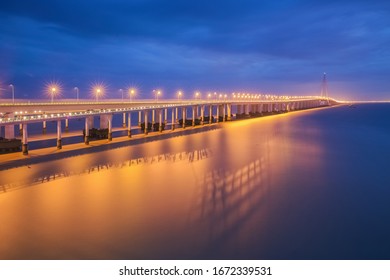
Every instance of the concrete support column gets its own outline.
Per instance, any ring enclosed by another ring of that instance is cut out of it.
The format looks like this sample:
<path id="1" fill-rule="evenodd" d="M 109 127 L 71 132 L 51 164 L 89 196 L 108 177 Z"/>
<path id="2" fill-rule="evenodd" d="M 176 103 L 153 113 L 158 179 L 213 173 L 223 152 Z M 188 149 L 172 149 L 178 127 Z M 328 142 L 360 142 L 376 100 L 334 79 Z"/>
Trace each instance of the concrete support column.
<path id="1" fill-rule="evenodd" d="M 176 113 L 175 111 L 176 117 L 176 124 L 179 120 L 178 107 L 176 107 L 175 109 Z"/>
<path id="2" fill-rule="evenodd" d="M 15 137 L 14 128 L 15 130 L 14 125 L 5 125 L 5 138 L 8 139 L 14 139 Z"/>
<path id="3" fill-rule="evenodd" d="M 192 106 L 192 126 L 195 126 L 195 120 L 196 110 L 196 106 Z"/>
<path id="4" fill-rule="evenodd" d="M 138 113 L 138 126 L 141 127 L 142 119 L 142 113 L 140 110 Z"/>
<path id="5" fill-rule="evenodd" d="M 216 117 L 216 121 L 218 124 L 219 120 L 219 112 L 220 106 L 218 103 L 217 108 Z"/>
<path id="6" fill-rule="evenodd" d="M 68 131 L 69 129 L 69 120 L 67 119 L 65 119 L 65 131 Z"/>
<path id="7" fill-rule="evenodd" d="M 89 127 L 90 121 L 88 118 L 90 117 L 86 117 L 85 122 L 85 134 L 84 141 L 86 145 L 89 145 L 89 133 L 90 125 Z"/>
<path id="8" fill-rule="evenodd" d="M 259 104 L 259 113 L 262 114 L 263 108 L 263 104 Z"/>
<path id="9" fill-rule="evenodd" d="M 163 118 L 163 112 L 161 108 L 159 111 L 159 131 L 162 132 L 163 130 L 162 124 Z"/>
<path id="10" fill-rule="evenodd" d="M 43 121 L 43 134 L 46 134 L 46 121 Z"/>
<path id="11" fill-rule="evenodd" d="M 28 155 L 28 136 L 27 127 L 27 123 L 25 123 L 24 125 L 23 123 L 22 131 L 23 129 L 22 136 L 22 151 L 23 155 Z"/>
<path id="12" fill-rule="evenodd" d="M 124 129 L 126 126 L 126 113 L 123 113 L 123 120 L 122 125 Z"/>
<path id="13" fill-rule="evenodd" d="M 209 124 L 212 124 L 212 104 L 210 104 L 209 107 Z"/>
<path id="14" fill-rule="evenodd" d="M 128 112 L 128 118 L 127 122 L 128 120 L 128 126 L 127 124 L 128 130 L 128 137 L 131 138 L 131 112 Z"/>
<path id="15" fill-rule="evenodd" d="M 205 106 L 203 105 L 201 105 L 201 125 L 204 125 L 204 112 Z"/>
<path id="16" fill-rule="evenodd" d="M 144 134 L 147 135 L 148 133 L 148 111 L 146 110 L 144 110 L 144 125 L 145 123 Z"/>
<path id="17" fill-rule="evenodd" d="M 164 115 L 164 120 L 165 126 L 167 124 L 168 116 L 168 109 L 166 109 L 168 108 L 164 109 L 164 113 L 165 117 Z"/>
<path id="18" fill-rule="evenodd" d="M 108 121 L 108 141 L 112 141 L 112 119 L 113 115 L 108 115 L 108 119 L 107 117 Z"/>
<path id="19" fill-rule="evenodd" d="M 152 113 L 152 127 L 155 123 L 155 111 L 153 108 Z"/>
<path id="20" fill-rule="evenodd" d="M 227 121 L 231 121 L 231 107 L 232 105 L 231 104 L 227 104 Z"/>
<path id="21" fill-rule="evenodd" d="M 172 131 L 175 130 L 175 110 L 177 113 L 177 106 L 174 110 L 172 107 L 172 113 L 171 111 L 172 115 L 172 122 L 171 127 Z"/>
<path id="22" fill-rule="evenodd" d="M 62 137 L 61 124 L 61 120 L 57 120 L 57 149 L 62 149 Z"/>
<path id="23" fill-rule="evenodd" d="M 222 105 L 223 117 L 223 122 L 227 121 L 226 120 L 226 105 L 224 104 Z"/>
<path id="24" fill-rule="evenodd" d="M 21 124 L 19 124 L 19 135 L 22 135 L 23 133 L 23 125 Z"/>
<path id="25" fill-rule="evenodd" d="M 183 107 L 182 110 L 182 116 L 183 124 L 182 123 L 183 130 L 186 126 L 186 107 Z"/>

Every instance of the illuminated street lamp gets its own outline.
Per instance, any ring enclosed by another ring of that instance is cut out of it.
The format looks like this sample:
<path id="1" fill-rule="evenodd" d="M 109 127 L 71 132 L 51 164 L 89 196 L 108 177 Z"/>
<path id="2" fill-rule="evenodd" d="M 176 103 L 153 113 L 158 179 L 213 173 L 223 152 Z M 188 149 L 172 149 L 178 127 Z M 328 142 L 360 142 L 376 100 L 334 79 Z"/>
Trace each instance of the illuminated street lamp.
<path id="1" fill-rule="evenodd" d="M 178 91 L 177 96 L 177 97 L 179 101 L 182 97 L 182 92 L 180 91 Z"/>
<path id="2" fill-rule="evenodd" d="M 52 104 L 54 100 L 54 96 L 57 90 L 57 88 L 56 87 L 52 87 L 51 90 L 51 100 Z"/>
<path id="3" fill-rule="evenodd" d="M 154 94 L 155 92 L 155 97 L 156 103 L 158 100 L 158 96 L 161 95 L 161 91 L 159 90 L 153 90 Z"/>
<path id="4" fill-rule="evenodd" d="M 195 99 L 199 99 L 200 94 L 201 93 L 197 92 L 195 94 Z"/>
<path id="5" fill-rule="evenodd" d="M 129 91 L 129 97 L 130 103 L 132 101 L 132 97 L 135 93 L 135 90 L 132 88 L 130 88 Z"/>
<path id="6" fill-rule="evenodd" d="M 96 101 L 98 101 L 99 94 L 100 96 L 102 91 L 101 89 L 102 88 L 96 88 L 95 93 L 96 91 Z"/>
<path id="7" fill-rule="evenodd" d="M 119 89 L 119 91 L 121 94 L 122 102 L 124 98 L 123 93 L 123 89 Z"/>
<path id="8" fill-rule="evenodd" d="M 13 103 L 15 103 L 14 96 L 14 86 L 15 85 L 11 84 L 8 86 L 11 87 L 12 93 L 12 99 Z"/>

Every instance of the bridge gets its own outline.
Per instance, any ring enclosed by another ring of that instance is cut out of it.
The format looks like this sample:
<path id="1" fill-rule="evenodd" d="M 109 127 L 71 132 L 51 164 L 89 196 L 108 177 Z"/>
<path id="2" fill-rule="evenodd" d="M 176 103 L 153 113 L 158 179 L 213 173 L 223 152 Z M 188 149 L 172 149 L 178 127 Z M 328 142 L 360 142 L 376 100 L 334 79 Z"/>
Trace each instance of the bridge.
<path id="1" fill-rule="evenodd" d="M 45 132 L 47 121 L 57 121 L 57 149 L 62 149 L 62 122 L 65 122 L 65 129 L 69 128 L 69 121 L 76 119 L 85 119 L 84 142 L 88 146 L 94 122 L 94 117 L 100 117 L 100 130 L 105 130 L 108 141 L 112 141 L 112 135 L 113 129 L 112 124 L 113 114 L 123 114 L 123 127 L 127 129 L 127 134 L 130 139 L 132 135 L 132 117 L 138 117 L 138 126 L 143 128 L 143 133 L 148 134 L 152 126 L 158 126 L 158 131 L 163 132 L 166 123 L 170 125 L 172 130 L 180 127 L 184 129 L 188 126 L 202 125 L 230 121 L 233 117 L 237 119 L 247 117 L 301 110 L 332 105 L 338 103 L 333 99 L 322 96 L 276 97 L 246 96 L 220 99 L 166 100 L 136 100 L 132 101 L 114 100 L 97 101 L 93 102 L 89 100 L 65 100 L 57 102 L 31 101 L 4 102 L 0 103 L 0 127 L 4 127 L 6 142 L 15 139 L 15 125 L 20 127 L 22 153 L 28 156 L 28 125 L 32 123 L 41 123 Z M 233 106 L 236 113 L 233 116 Z M 168 123 L 168 113 L 171 121 Z"/>

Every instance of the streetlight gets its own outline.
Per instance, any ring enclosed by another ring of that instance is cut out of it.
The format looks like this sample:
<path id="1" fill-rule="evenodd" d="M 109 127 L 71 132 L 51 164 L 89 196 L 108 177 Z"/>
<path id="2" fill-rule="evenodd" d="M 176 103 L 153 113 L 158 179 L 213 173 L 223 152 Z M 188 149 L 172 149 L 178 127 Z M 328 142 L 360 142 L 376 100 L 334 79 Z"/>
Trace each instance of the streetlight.
<path id="1" fill-rule="evenodd" d="M 96 102 L 98 102 L 98 97 L 101 93 L 101 89 L 100 88 L 96 88 Z"/>
<path id="2" fill-rule="evenodd" d="M 182 96 L 182 92 L 180 91 L 178 91 L 177 96 L 178 100 L 180 100 Z"/>
<path id="3" fill-rule="evenodd" d="M 55 88 L 57 87 L 52 87 L 51 90 L 51 100 L 52 104 L 54 100 L 54 95 L 57 89 Z"/>
<path id="4" fill-rule="evenodd" d="M 155 97 L 156 103 L 158 100 L 158 96 L 161 95 L 161 91 L 159 90 L 153 90 L 154 94 L 155 92 Z"/>
<path id="5" fill-rule="evenodd" d="M 129 88 L 129 95 L 130 103 L 132 100 L 132 95 L 136 94 L 135 93 L 135 91 L 132 87 L 130 90 Z"/>
<path id="6" fill-rule="evenodd" d="M 199 91 L 198 93 L 197 91 L 195 94 L 195 99 L 198 99 L 200 95 Z"/>
<path id="7" fill-rule="evenodd" d="M 119 89 L 119 92 L 121 92 L 122 102 L 124 98 L 123 93 L 123 89 Z"/>
<path id="8" fill-rule="evenodd" d="M 15 103 L 14 96 L 14 86 L 15 85 L 11 84 L 8 86 L 11 87 L 12 93 L 12 99 L 13 103 Z"/>
<path id="9" fill-rule="evenodd" d="M 79 88 L 78 87 L 74 87 L 74 90 L 76 91 L 77 103 L 79 100 Z"/>

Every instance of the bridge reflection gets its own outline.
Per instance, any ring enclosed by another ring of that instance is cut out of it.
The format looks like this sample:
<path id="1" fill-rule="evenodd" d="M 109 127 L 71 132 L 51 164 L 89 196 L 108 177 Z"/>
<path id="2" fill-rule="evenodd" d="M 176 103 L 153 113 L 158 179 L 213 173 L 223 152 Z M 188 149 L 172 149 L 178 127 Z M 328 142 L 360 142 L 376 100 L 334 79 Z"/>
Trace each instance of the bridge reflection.
<path id="1" fill-rule="evenodd" d="M 269 188 L 268 162 L 267 157 L 261 157 L 235 170 L 230 170 L 223 168 L 219 168 L 206 173 L 198 182 L 198 188 L 199 192 L 196 196 L 197 199 L 190 211 L 189 224 L 201 224 L 203 229 L 208 231 L 208 240 L 207 245 L 211 250 L 208 252 L 220 252 L 226 243 L 232 242 L 231 238 L 238 235 L 241 228 L 253 215 L 261 206 L 262 201 Z M 193 229 L 197 231 L 200 229 Z"/>

